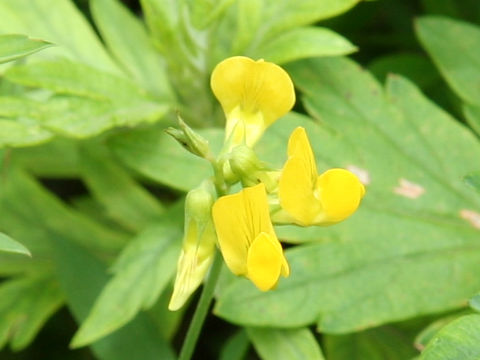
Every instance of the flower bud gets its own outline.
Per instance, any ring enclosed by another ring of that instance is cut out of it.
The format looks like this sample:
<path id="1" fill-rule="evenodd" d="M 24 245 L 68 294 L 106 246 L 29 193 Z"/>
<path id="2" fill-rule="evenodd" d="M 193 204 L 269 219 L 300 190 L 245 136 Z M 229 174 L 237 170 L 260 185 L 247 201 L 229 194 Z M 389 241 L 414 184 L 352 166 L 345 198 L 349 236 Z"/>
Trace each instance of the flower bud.
<path id="1" fill-rule="evenodd" d="M 201 284 L 213 260 L 215 251 L 216 235 L 211 214 L 211 209 L 214 201 L 212 185 L 205 181 L 199 188 L 191 190 L 187 195 L 185 202 L 185 222 L 183 244 L 180 256 L 177 265 L 177 275 L 175 280 L 174 289 L 169 305 L 169 310 L 177 310 L 183 306 L 190 296 Z"/>
<path id="2" fill-rule="evenodd" d="M 178 129 L 171 127 L 167 128 L 165 131 L 176 140 L 188 151 L 200 157 L 205 158 L 210 150 L 208 141 L 197 133 L 191 128 L 179 117 L 178 118 L 180 129 Z"/>

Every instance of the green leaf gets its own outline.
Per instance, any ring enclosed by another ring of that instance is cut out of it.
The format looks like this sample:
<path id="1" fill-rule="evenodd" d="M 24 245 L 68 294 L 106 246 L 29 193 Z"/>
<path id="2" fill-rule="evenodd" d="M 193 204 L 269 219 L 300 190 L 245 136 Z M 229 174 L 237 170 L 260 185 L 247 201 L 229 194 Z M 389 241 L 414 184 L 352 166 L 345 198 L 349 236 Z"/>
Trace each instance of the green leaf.
<path id="1" fill-rule="evenodd" d="M 478 293 L 470 299 L 469 303 L 471 308 L 478 312 L 480 312 L 480 293 Z"/>
<path id="2" fill-rule="evenodd" d="M 147 190 L 142 187 L 131 178 L 126 171 L 116 164 L 106 149 L 100 146 L 93 144 L 83 147 L 81 154 L 82 156 L 82 176 L 86 184 L 97 200 L 104 206 L 108 216 L 117 221 L 121 224 L 132 230 L 140 230 L 155 221 L 160 219 L 163 212 L 163 206 Z"/>
<path id="3" fill-rule="evenodd" d="M 362 360 L 366 359 L 371 360 L 401 360 L 410 359 L 419 353 L 413 347 L 411 338 L 399 328 L 390 325 L 346 335 L 326 335 L 324 339 L 324 347 L 329 360 Z"/>
<path id="4" fill-rule="evenodd" d="M 442 317 L 435 321 L 431 323 L 421 331 L 418 334 L 415 338 L 414 341 L 415 348 L 421 351 L 423 351 L 427 345 L 438 332 L 442 328 L 451 322 L 459 317 L 459 312 L 455 313 L 444 317 Z M 466 311 L 462 311 L 464 316 Z"/>
<path id="5" fill-rule="evenodd" d="M 245 330 L 241 329 L 231 336 L 227 340 L 222 347 L 219 358 L 221 360 L 241 360 L 245 359 L 250 343 Z"/>
<path id="6" fill-rule="evenodd" d="M 2 21 L 0 25 L 0 33 L 7 33 L 28 34 L 33 37 L 44 39 L 58 45 L 47 52 L 41 52 L 35 55 L 43 57 L 64 56 L 97 68 L 117 73 L 122 73 L 107 53 L 92 28 L 87 21 L 70 0 L 45 0 L 32 2 L 31 0 L 17 0 L 0 2 L 0 14 L 2 14 Z"/>
<path id="7" fill-rule="evenodd" d="M 465 176 L 465 178 L 464 179 L 467 184 L 473 188 L 478 192 L 480 192 L 480 171 L 478 171 Z"/>
<path id="8" fill-rule="evenodd" d="M 165 70 L 165 65 L 163 60 L 154 47 L 144 26 L 138 18 L 137 18 L 119 2 L 116 0 L 95 0 L 90 2 L 93 17 L 100 30 L 102 36 L 111 52 L 133 78 L 154 94 L 165 99 L 172 99 L 173 95 Z"/>
<path id="9" fill-rule="evenodd" d="M 367 185 L 367 192 L 359 211 L 343 223 L 329 227 L 312 227 L 305 229 L 290 227 L 277 231 L 280 239 L 296 242 L 316 242 L 288 249 L 286 253 L 291 269 L 290 278 L 280 280 L 277 290 L 265 293 L 259 292 L 248 280 L 238 279 L 223 291 L 216 304 L 215 313 L 235 323 L 252 326 L 296 327 L 316 323 L 320 331 L 331 333 L 345 333 L 380 325 L 387 322 L 461 307 L 480 287 L 480 249 L 478 241 L 480 226 L 480 200 L 472 196 L 462 179 L 464 175 L 476 170 L 480 151 L 480 144 L 473 134 L 426 98 L 407 80 L 397 77 L 390 77 L 385 91 L 370 74 L 351 61 L 339 58 L 323 58 L 295 63 L 287 67 L 299 89 L 304 93 L 303 100 L 308 112 L 321 121 L 321 125 L 305 122 L 310 127 L 323 127 L 322 131 L 312 132 L 312 143 L 320 173 L 331 167 L 343 167 L 356 172 Z M 280 121 L 271 128 L 284 138 L 283 145 L 269 148 L 277 154 L 286 148 L 288 131 L 278 131 L 283 125 L 290 130 L 291 124 Z M 322 141 L 329 134 L 329 142 Z"/>
<path id="10" fill-rule="evenodd" d="M 36 145 L 49 141 L 53 137 L 52 133 L 44 129 L 35 123 L 22 123 L 14 120 L 0 119 L 0 148 L 5 147 L 20 147 Z"/>
<path id="11" fill-rule="evenodd" d="M 190 11 L 191 21 L 193 26 L 200 30 L 204 29 L 208 26 L 221 15 L 223 11 L 229 7 L 235 0 L 189 0 L 187 3 L 189 7 Z"/>
<path id="12" fill-rule="evenodd" d="M 57 283 L 49 277 L 41 276 L 25 277 L 7 281 L 2 283 L 0 287 L 0 349 L 9 341 L 13 350 L 17 351 L 26 347 L 34 338 L 49 317 L 59 309 L 63 302 L 63 295 Z"/>
<path id="13" fill-rule="evenodd" d="M 146 101 L 141 101 L 132 103 L 114 104 L 107 101 L 101 101 L 84 98 L 65 96 L 52 97 L 40 108 L 44 111 L 39 114 L 38 122 L 53 132 L 66 136 L 74 138 L 82 139 L 96 136 L 106 131 L 116 127 L 132 127 L 144 123 L 153 123 L 158 121 L 164 117 L 168 110 L 165 105 Z"/>
<path id="14" fill-rule="evenodd" d="M 65 59 L 60 60 L 21 65 L 10 68 L 4 75 L 8 80 L 25 86 L 42 88 L 50 90 L 58 94 L 63 94 L 74 95 L 99 100 L 108 100 L 118 103 L 130 103 L 140 100 L 145 100 L 147 96 L 146 92 L 131 81 L 104 71 L 96 69 L 95 67 Z"/>
<path id="15" fill-rule="evenodd" d="M 6 35 L 0 35 L 0 63 L 3 63 L 18 59 L 29 55 L 46 48 L 52 46 L 52 44 L 48 42 L 42 40 L 36 39 L 32 39 L 24 35 L 10 34 Z"/>
<path id="16" fill-rule="evenodd" d="M 16 165 L 39 177 L 50 178 L 72 178 L 78 175 L 78 165 L 79 161 L 78 157 L 77 144 L 68 140 L 59 138 L 56 138 L 52 141 L 38 146 L 26 148 L 17 148 L 9 154 L 11 163 Z"/>
<path id="17" fill-rule="evenodd" d="M 350 54 L 358 49 L 344 38 L 336 33 L 328 29 L 319 27 L 302 27 L 293 29 L 283 33 L 262 45 L 259 46 L 252 56 L 254 58 L 264 58 L 269 61 L 280 64 L 310 57 L 333 56 Z"/>
<path id="18" fill-rule="evenodd" d="M 114 266 L 115 275 L 107 284 L 100 294 L 87 318 L 78 331 L 72 341 L 72 347 L 78 347 L 83 346 L 93 342 L 118 329 L 134 318 L 139 311 L 152 306 L 173 276 L 175 272 L 175 268 L 181 245 L 181 236 L 180 226 L 173 221 L 165 220 L 164 224 L 152 226 L 143 232 L 127 246 Z"/>
<path id="19" fill-rule="evenodd" d="M 439 16 L 428 16 L 417 19 L 416 26 L 416 30 L 420 41 L 446 80 L 459 97 L 468 103 L 480 105 L 480 89 L 477 85 L 480 81 L 480 63 L 478 62 L 480 45 L 480 28 L 472 24 Z"/>
<path id="20" fill-rule="evenodd" d="M 91 254 L 82 247 L 75 244 L 64 238 L 51 234 L 55 252 L 55 260 L 57 268 L 59 281 L 66 296 L 68 305 L 78 323 L 86 318 L 98 294 L 105 285 L 109 278 L 106 267 L 97 257 Z M 171 360 L 175 358 L 172 350 L 150 319 L 144 314 L 139 314 L 135 319 L 121 329 L 92 345 L 92 350 L 100 360 L 130 360 L 138 358 L 144 360 L 156 360 L 160 359 Z"/>
<path id="21" fill-rule="evenodd" d="M 266 32 L 265 40 L 287 29 L 310 24 L 335 16 L 347 11 L 359 2 L 359 0 L 326 0 L 321 2 L 314 0 L 301 0 L 293 2 L 289 0 L 264 0 L 264 11 L 262 16 L 264 20 L 260 33 Z"/>
<path id="22" fill-rule="evenodd" d="M 420 360 L 444 360 L 451 359 L 474 360 L 480 358 L 480 315 L 468 315 L 459 318 L 447 325 L 438 332 L 428 344 L 420 356 Z"/>
<path id="23" fill-rule="evenodd" d="M 161 128 L 157 127 L 138 130 L 116 135 L 110 138 L 109 145 L 115 155 L 128 166 L 145 176 L 176 189 L 187 191 L 197 186 L 207 177 L 212 176 L 212 172 L 210 164 L 185 150 Z M 219 146 L 223 141 L 223 130 L 213 128 L 199 133 L 210 141 L 210 145 L 214 150 L 218 150 Z"/>
<path id="24" fill-rule="evenodd" d="M 369 64 L 369 70 L 378 78 L 380 82 L 384 82 L 387 78 L 389 74 L 398 74 L 408 78 L 421 88 L 427 88 L 435 85 L 439 82 L 440 76 L 426 56 L 412 53 L 399 53 L 383 56 L 377 58 Z"/>
<path id="25" fill-rule="evenodd" d="M 0 251 L 12 253 L 22 254 L 24 255 L 31 256 L 31 254 L 27 248 L 20 243 L 12 239 L 5 234 L 1 233 L 0 234 Z"/>
<path id="26" fill-rule="evenodd" d="M 46 257 L 51 259 L 50 233 L 58 234 L 69 240 L 83 245 L 102 254 L 118 250 L 126 243 L 126 234 L 107 228 L 70 208 L 56 197 L 47 191 L 31 177 L 14 168 L 10 168 L 0 188 L 0 227 L 10 234 L 14 238 L 22 239 L 22 243 L 26 245 L 33 255 L 33 259 Z"/>
<path id="27" fill-rule="evenodd" d="M 467 122 L 474 131 L 478 134 L 480 134 L 480 106 L 476 106 L 469 104 L 463 104 L 463 111 L 465 118 Z"/>
<path id="28" fill-rule="evenodd" d="M 296 359 L 301 360 L 305 359 L 318 360 L 323 360 L 324 358 L 319 345 L 311 332 L 307 328 L 291 329 L 259 328 L 247 328 L 247 334 L 261 358 L 264 360 L 292 360 Z"/>

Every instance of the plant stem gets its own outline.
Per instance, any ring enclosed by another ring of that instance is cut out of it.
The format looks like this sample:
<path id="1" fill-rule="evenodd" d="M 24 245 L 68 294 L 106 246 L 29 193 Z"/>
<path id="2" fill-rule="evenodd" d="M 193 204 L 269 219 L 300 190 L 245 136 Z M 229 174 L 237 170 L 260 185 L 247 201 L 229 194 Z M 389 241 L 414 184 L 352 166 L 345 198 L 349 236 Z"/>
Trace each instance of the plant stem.
<path id="1" fill-rule="evenodd" d="M 190 360 L 192 356 L 202 327 L 208 312 L 212 298 L 213 298 L 214 291 L 222 266 L 223 261 L 219 250 L 216 250 L 212 266 L 207 280 L 203 288 L 202 293 L 191 322 L 182 346 L 179 357 L 179 360 Z"/>

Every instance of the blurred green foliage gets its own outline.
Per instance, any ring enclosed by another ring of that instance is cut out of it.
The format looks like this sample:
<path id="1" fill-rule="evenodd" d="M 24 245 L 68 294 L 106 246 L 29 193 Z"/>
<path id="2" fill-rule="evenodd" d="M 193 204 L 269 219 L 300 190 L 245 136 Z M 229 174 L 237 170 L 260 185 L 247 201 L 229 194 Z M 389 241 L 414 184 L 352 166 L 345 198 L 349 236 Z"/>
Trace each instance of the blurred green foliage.
<path id="1" fill-rule="evenodd" d="M 476 0 L 383 0 L 363 2 L 356 0 L 136 0 L 0 0 L 0 204 L 0 349 L 1 359 L 175 359 L 191 317 L 191 307 L 174 313 L 166 310 L 182 236 L 183 194 L 211 174 L 208 164 L 184 150 L 163 131 L 174 123 L 177 113 L 209 141 L 212 149 L 218 151 L 223 140 L 223 115 L 209 88 L 210 72 L 220 60 L 236 54 L 278 62 L 292 75 L 298 94 L 296 109 L 273 125 L 254 150 L 276 168 L 284 162 L 289 133 L 298 125 L 307 128 L 320 169 L 343 166 L 357 173 L 368 187 L 360 212 L 336 227 L 309 228 L 277 227 L 278 238 L 290 244 L 286 252 L 293 274 L 274 291 L 260 294 L 248 281 L 223 273 L 216 291 L 216 303 L 196 352 L 213 358 L 232 359 L 479 359 L 480 316 L 456 310 L 479 311 L 480 282 L 480 178 L 480 3 Z M 74 347 L 89 345 L 89 349 L 67 349 L 72 338 Z"/>

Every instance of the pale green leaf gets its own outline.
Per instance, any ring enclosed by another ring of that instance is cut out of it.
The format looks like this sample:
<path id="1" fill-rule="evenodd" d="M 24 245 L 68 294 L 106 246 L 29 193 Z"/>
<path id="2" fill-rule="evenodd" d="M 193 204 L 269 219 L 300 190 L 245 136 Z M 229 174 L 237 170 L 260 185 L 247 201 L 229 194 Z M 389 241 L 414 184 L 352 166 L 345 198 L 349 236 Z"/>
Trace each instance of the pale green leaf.
<path id="1" fill-rule="evenodd" d="M 247 328 L 247 335 L 260 356 L 262 360 L 302 360 L 306 359 L 313 360 L 323 360 L 324 358 L 319 345 L 312 333 L 307 328 L 289 329 L 263 328 L 253 328 Z"/>
<path id="2" fill-rule="evenodd" d="M 20 243 L 12 239 L 8 236 L 6 234 L 0 233 L 0 251 L 5 252 L 21 254 L 29 256 L 31 256 L 31 255 L 28 249 Z"/>
<path id="3" fill-rule="evenodd" d="M 478 134 L 480 134 L 480 106 L 477 106 L 469 104 L 464 104 L 463 107 L 463 112 L 465 116 L 465 118 L 467 122 L 474 131 Z M 480 72 L 480 67 L 479 70 Z"/>
<path id="4" fill-rule="evenodd" d="M 154 47 L 144 26 L 141 21 L 137 18 L 117 0 L 95 0 L 90 2 L 92 13 L 95 21 L 107 45 L 116 58 L 124 67 L 133 78 L 154 94 L 165 99 L 170 99 L 173 97 L 172 90 L 169 84 L 165 69 L 164 61 Z"/>
<path id="5" fill-rule="evenodd" d="M 110 138 L 109 145 L 116 156 L 128 166 L 145 176 L 176 189 L 187 191 L 199 185 L 203 179 L 213 175 L 210 164 L 206 161 L 190 153 L 183 148 L 160 127 L 143 129 L 117 135 Z M 216 151 L 223 140 L 223 131 L 219 129 L 210 129 L 206 131 L 198 132 L 203 136 L 210 140 L 210 144 Z"/>
<path id="6" fill-rule="evenodd" d="M 41 328 L 51 315 L 57 311 L 63 303 L 63 295 L 57 283 L 48 277 L 36 277 L 25 277 L 7 281 L 2 283 L 0 287 L 0 349 L 9 341 L 13 350 L 20 350 L 27 346 L 34 338 Z"/>
<path id="7" fill-rule="evenodd" d="M 164 117 L 168 110 L 165 105 L 157 103 L 145 101 L 140 101 L 132 103 L 114 104 L 107 101 L 76 97 L 64 96 L 60 96 L 51 98 L 41 106 L 42 111 L 39 115 L 38 123 L 51 131 L 65 136 L 82 139 L 95 136 L 100 134 L 115 127 L 132 127 L 144 123 L 153 123 L 158 121 Z"/>
<path id="8" fill-rule="evenodd" d="M 265 39 L 270 38 L 278 33 L 294 27 L 311 24 L 315 22 L 335 16 L 347 11 L 358 3 L 360 0 L 326 0 L 322 1 L 312 0 L 300 0 L 296 1 L 286 0 L 265 0 L 264 11 L 262 18 L 264 19 L 260 33 L 266 33 Z"/>
<path id="9" fill-rule="evenodd" d="M 24 35 L 9 34 L 7 35 L 0 35 L 0 63 L 4 63 L 29 55 L 46 48 L 52 46 L 52 44 L 48 42 L 42 40 L 36 39 L 32 39 Z"/>
<path id="10" fill-rule="evenodd" d="M 438 332 L 428 344 L 420 356 L 420 360 L 444 360 L 451 359 L 476 360 L 480 358 L 480 315 L 468 315 L 459 318 L 447 325 Z"/>
<path id="11" fill-rule="evenodd" d="M 345 333 L 415 316 L 463 307 L 480 286 L 480 248 L 478 244 L 480 208 L 480 199 L 474 197 L 463 181 L 464 175 L 477 170 L 480 147 L 477 138 L 462 125 L 423 96 L 416 87 L 406 80 L 398 77 L 390 77 L 385 91 L 370 74 L 351 61 L 338 58 L 324 58 L 294 63 L 287 67 L 298 87 L 305 94 L 303 100 L 308 112 L 321 121 L 321 125 L 303 120 L 308 132 L 313 127 L 323 127 L 323 131 L 312 131 L 311 140 L 320 173 L 333 166 L 351 169 L 367 184 L 367 192 L 359 211 L 348 220 L 335 226 L 306 228 L 278 227 L 279 238 L 295 242 L 316 242 L 288 249 L 286 253 L 291 267 L 291 277 L 281 280 L 276 290 L 264 293 L 258 291 L 249 281 L 242 279 L 235 281 L 221 293 L 215 308 L 217 314 L 235 323 L 254 326 L 298 327 L 316 322 L 319 330 L 329 333 Z M 288 133 L 296 125 L 281 120 L 270 129 L 278 136 L 276 146 L 272 143 L 269 148 L 278 155 L 281 148 L 286 149 Z"/>
<path id="12" fill-rule="evenodd" d="M 188 0 L 187 3 L 189 7 L 192 25 L 201 30 L 206 28 L 208 26 L 222 14 L 235 0 Z"/>
<path id="13" fill-rule="evenodd" d="M 478 293 L 470 299 L 469 303 L 471 308 L 478 312 L 480 312 L 480 293 Z"/>
<path id="14" fill-rule="evenodd" d="M 99 100 L 108 100 L 119 103 L 132 103 L 140 99 L 145 100 L 147 96 L 146 92 L 131 81 L 101 70 L 95 69 L 95 67 L 65 59 L 60 60 L 40 62 L 12 67 L 5 73 L 5 77 L 10 81 L 26 86 L 44 88 L 59 94 L 63 94 L 74 95 Z"/>
<path id="15" fill-rule="evenodd" d="M 251 54 L 252 58 L 261 58 L 279 64 L 310 57 L 334 56 L 350 54 L 358 49 L 346 39 L 338 34 L 328 29 L 319 27 L 300 27 L 285 32 L 261 45 Z"/>
<path id="16" fill-rule="evenodd" d="M 141 309 L 151 307 L 173 276 L 181 245 L 181 235 L 180 226 L 174 222 L 169 225 L 165 224 L 152 226 L 143 232 L 127 246 L 114 266 L 115 275 L 107 284 L 99 296 L 85 321 L 76 334 L 72 341 L 72 347 L 78 347 L 83 346 L 93 342 L 107 335 L 121 327 L 134 318 Z"/>
<path id="17" fill-rule="evenodd" d="M 470 186 L 476 190 L 478 192 L 480 192 L 480 171 L 478 171 L 467 175 L 465 178 L 465 182 Z"/>
<path id="18" fill-rule="evenodd" d="M 53 134 L 49 131 L 44 129 L 34 122 L 32 123 L 22 123 L 18 121 L 4 119 L 0 118 L 0 148 L 5 147 L 20 147 L 36 145 L 46 142 L 53 138 Z"/>
<path id="19" fill-rule="evenodd" d="M 115 163 L 107 150 L 101 146 L 92 144 L 88 146 L 83 147 L 81 162 L 82 176 L 86 184 L 95 197 L 104 207 L 109 217 L 117 221 L 121 224 L 132 230 L 140 230 L 155 221 L 160 219 L 163 212 L 163 208 L 160 202 L 155 199 L 149 192 L 133 180 L 124 169 Z"/>
<path id="20" fill-rule="evenodd" d="M 65 56 L 69 58 L 92 66 L 96 68 L 118 73 L 122 73 L 109 56 L 90 25 L 80 12 L 70 0 L 44 0 L 40 1 L 24 0 L 16 0 L 14 1 L 0 1 L 0 14 L 2 14 L 2 20 L 0 24 L 0 33 L 7 33 L 28 34 L 32 37 L 44 39 L 57 45 L 45 52 L 40 52 L 33 56 L 51 57 Z"/>
<path id="21" fill-rule="evenodd" d="M 422 352 L 426 346 L 438 332 L 442 328 L 459 317 L 459 312 L 443 317 L 442 317 L 431 323 L 426 327 L 419 332 L 415 338 L 414 341 L 415 348 Z M 463 311 L 463 315 L 465 315 L 465 311 Z"/>
<path id="22" fill-rule="evenodd" d="M 451 87 L 463 100 L 469 103 L 480 105 L 480 87 L 477 86 L 480 81 L 480 64 L 479 60 L 480 38 L 480 27 L 461 21 L 439 16 L 428 16 L 417 19 L 416 30 L 420 41 Z"/>
<path id="23" fill-rule="evenodd" d="M 232 47 L 232 53 L 236 54 L 243 53 L 245 49 L 255 36 L 258 28 L 262 22 L 262 15 L 264 3 L 263 1 L 253 0 L 238 0 L 230 9 L 233 15 L 231 15 L 236 21 L 236 27 L 234 35 L 231 37 Z"/>

